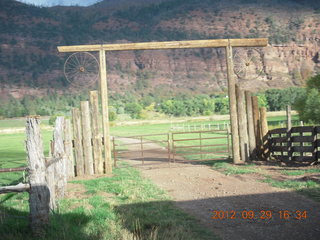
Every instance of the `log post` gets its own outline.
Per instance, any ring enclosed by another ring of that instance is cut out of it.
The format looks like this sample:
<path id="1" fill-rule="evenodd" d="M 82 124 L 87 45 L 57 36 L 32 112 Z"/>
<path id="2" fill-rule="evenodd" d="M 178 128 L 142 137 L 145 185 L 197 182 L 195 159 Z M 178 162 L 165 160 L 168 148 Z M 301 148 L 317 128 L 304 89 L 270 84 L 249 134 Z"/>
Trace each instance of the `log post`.
<path id="1" fill-rule="evenodd" d="M 256 142 L 254 129 L 253 110 L 251 94 L 251 92 L 247 91 L 245 91 L 246 104 L 247 118 L 248 137 L 249 141 L 249 150 L 250 158 L 253 159 L 255 158 L 255 154 Z"/>
<path id="2" fill-rule="evenodd" d="M 80 105 L 81 111 L 82 132 L 84 160 L 84 171 L 86 175 L 93 175 L 94 173 L 93 165 L 92 148 L 92 141 L 91 130 L 90 117 L 89 102 L 87 101 L 81 101 L 81 107 Z"/>
<path id="3" fill-rule="evenodd" d="M 104 143 L 105 165 L 105 172 L 107 173 L 111 173 L 112 171 L 111 147 L 109 133 L 109 124 L 108 103 L 107 83 L 106 62 L 106 54 L 105 50 L 101 49 L 99 52 L 100 68 L 100 85 L 101 93 L 102 111 L 103 133 Z"/>
<path id="4" fill-rule="evenodd" d="M 240 152 L 242 161 L 248 161 L 249 159 L 249 144 L 248 137 L 247 120 L 245 106 L 245 95 L 243 89 L 242 91 L 240 87 L 237 83 L 236 88 L 237 107 L 238 113 L 239 132 L 240 142 Z"/>
<path id="5" fill-rule="evenodd" d="M 291 107 L 289 104 L 286 109 L 287 123 L 287 128 L 289 132 L 292 127 L 292 123 L 291 112 Z"/>
<path id="6" fill-rule="evenodd" d="M 49 212 L 50 192 L 46 182 L 46 169 L 43 150 L 43 145 L 40 133 L 40 120 L 36 118 L 28 118 L 26 125 L 26 148 L 28 164 L 29 172 L 30 194 L 29 198 L 30 214 L 30 223 L 31 229 L 34 235 L 42 237 L 45 233 L 44 227 L 48 225 L 49 221 Z"/>
<path id="7" fill-rule="evenodd" d="M 261 141 L 260 126 L 260 118 L 258 102 L 258 97 L 256 96 L 252 96 L 253 115 L 253 119 L 254 125 L 253 123 L 255 136 L 256 141 L 255 152 L 255 156 L 259 156 L 259 150 L 261 145 Z"/>
<path id="8" fill-rule="evenodd" d="M 66 158 L 67 162 L 66 161 L 67 169 L 67 176 L 69 177 L 73 177 L 75 176 L 74 167 L 74 159 L 72 141 L 72 128 L 70 119 L 65 119 L 64 138 L 65 136 L 64 143 L 64 149 L 66 154 Z"/>
<path id="9" fill-rule="evenodd" d="M 56 197 L 59 198 L 63 198 L 64 196 L 64 189 L 66 185 L 67 181 L 67 175 L 66 156 L 64 150 L 64 117 L 57 117 L 53 134 L 54 145 L 53 158 L 57 158 L 56 159 L 60 158 L 61 159 L 54 164 L 55 172 Z"/>
<path id="10" fill-rule="evenodd" d="M 262 146 L 261 144 L 262 150 L 262 157 L 266 160 L 267 160 L 269 151 L 268 146 L 268 129 L 267 116 L 267 112 L 265 107 L 261 107 L 260 110 L 261 128 L 261 132 Z"/>
<path id="11" fill-rule="evenodd" d="M 92 133 L 93 151 L 94 170 L 96 174 L 103 174 L 103 166 L 102 147 L 102 135 L 100 132 L 101 127 L 100 116 L 99 106 L 98 97 L 98 91 L 90 91 L 90 95 L 91 113 Z"/>
<path id="12" fill-rule="evenodd" d="M 82 176 L 84 173 L 84 164 L 83 153 L 82 136 L 81 119 L 80 112 L 78 108 L 73 108 L 72 111 L 73 128 L 74 132 L 74 147 L 75 151 L 76 169 L 76 175 L 78 176 Z"/>
<path id="13" fill-rule="evenodd" d="M 233 71 L 233 67 L 234 69 L 233 63 L 232 48 L 230 44 L 230 40 L 229 39 L 229 43 L 226 49 L 226 61 L 227 65 L 228 87 L 229 103 L 230 113 L 231 129 L 232 137 L 232 141 L 233 159 L 233 163 L 237 164 L 241 162 L 239 145 L 238 118 L 236 100 L 235 83 L 235 79 Z"/>

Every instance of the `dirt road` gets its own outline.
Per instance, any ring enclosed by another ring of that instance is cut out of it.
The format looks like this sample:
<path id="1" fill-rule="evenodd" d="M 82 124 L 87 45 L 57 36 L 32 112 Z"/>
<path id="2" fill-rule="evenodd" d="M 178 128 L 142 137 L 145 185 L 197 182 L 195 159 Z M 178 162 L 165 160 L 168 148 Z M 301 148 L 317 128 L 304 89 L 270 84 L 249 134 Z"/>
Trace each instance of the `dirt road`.
<path id="1" fill-rule="evenodd" d="M 145 156 L 145 164 L 141 165 L 141 160 L 129 153 L 124 155 L 124 159 L 141 171 L 144 176 L 150 179 L 161 188 L 168 192 L 178 207 L 198 218 L 201 223 L 206 226 L 222 238 L 230 240 L 234 239 L 239 240 L 244 239 L 248 240 L 267 239 L 288 239 L 292 240 L 313 239 L 320 239 L 320 204 L 294 192 L 272 187 L 266 183 L 259 182 L 256 174 L 237 175 L 233 176 L 227 176 L 207 166 L 187 163 L 168 163 L 167 154 L 166 150 L 157 150 Z M 149 144 L 148 148 L 155 148 L 160 146 L 153 144 Z M 134 139 L 121 139 L 126 142 L 130 141 L 134 143 Z M 290 216 L 286 215 L 284 211 L 290 211 Z M 133 144 L 129 149 L 136 150 Z M 266 215 L 270 212 L 271 210 L 272 216 Z M 298 211 L 307 215 L 300 215 Z M 214 210 L 221 213 L 215 214 Z"/>

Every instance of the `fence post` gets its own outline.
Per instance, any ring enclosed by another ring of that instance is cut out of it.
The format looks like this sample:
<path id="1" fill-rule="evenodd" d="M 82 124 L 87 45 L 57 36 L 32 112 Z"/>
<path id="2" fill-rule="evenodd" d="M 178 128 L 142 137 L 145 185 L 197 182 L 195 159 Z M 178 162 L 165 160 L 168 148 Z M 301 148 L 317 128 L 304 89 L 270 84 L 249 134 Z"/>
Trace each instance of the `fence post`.
<path id="1" fill-rule="evenodd" d="M 76 172 L 77 176 L 80 176 L 84 174 L 84 162 L 83 155 L 82 138 L 81 119 L 80 112 L 78 108 L 73 108 L 72 111 L 73 126 L 74 134 L 74 146 L 75 150 L 76 168 Z"/>
<path id="2" fill-rule="evenodd" d="M 267 112 L 265 107 L 261 107 L 260 110 L 261 128 L 261 137 L 262 141 L 261 148 L 262 152 L 261 150 L 262 155 L 261 155 L 266 161 L 268 158 L 269 151 L 268 146 L 268 129 L 267 116 Z"/>
<path id="3" fill-rule="evenodd" d="M 245 91 L 246 104 L 247 120 L 248 137 L 249 143 L 249 152 L 251 159 L 253 159 L 255 158 L 254 153 L 256 147 L 255 132 L 254 128 L 253 111 L 252 100 L 251 96 L 251 92 L 247 91 Z"/>
<path id="4" fill-rule="evenodd" d="M 287 121 L 287 128 L 289 131 L 292 127 L 292 123 L 291 112 L 291 107 L 289 104 L 286 109 Z"/>
<path id="5" fill-rule="evenodd" d="M 95 173 L 102 174 L 103 174 L 103 168 L 102 147 L 102 135 L 100 132 L 102 125 L 100 121 L 100 115 L 98 97 L 98 91 L 90 91 L 90 95 L 91 113 L 92 133 L 93 151 L 94 164 L 95 168 L 94 169 Z"/>
<path id="6" fill-rule="evenodd" d="M 142 164 L 144 164 L 144 154 L 143 143 L 143 139 L 141 135 L 141 154 L 142 160 Z"/>
<path id="7" fill-rule="evenodd" d="M 256 96 L 252 96 L 252 100 L 253 114 L 254 130 L 256 143 L 255 150 L 255 157 L 259 155 L 259 150 L 261 145 L 261 141 L 260 126 L 259 128 L 260 122 L 259 110 L 258 101 L 258 97 Z"/>
<path id="8" fill-rule="evenodd" d="M 50 192 L 47 185 L 46 180 L 46 168 L 44 158 L 43 149 L 43 145 L 40 133 L 40 120 L 36 118 L 28 118 L 26 125 L 26 133 L 27 137 L 26 144 L 27 157 L 30 176 L 29 175 L 30 191 L 29 201 L 30 211 L 30 226 L 32 231 L 35 236 L 42 236 L 46 233 L 44 228 L 49 222 L 49 212 Z"/>
<path id="9" fill-rule="evenodd" d="M 54 165 L 55 173 L 55 177 L 56 193 L 56 197 L 61 198 L 64 196 L 64 188 L 67 182 L 67 175 L 66 158 L 64 150 L 64 138 L 63 134 L 64 132 L 64 117 L 57 117 L 56 121 L 55 122 L 55 126 L 53 135 L 54 145 L 53 158 L 61 158 L 61 160 L 56 162 Z"/>
<path id="10" fill-rule="evenodd" d="M 244 101 L 245 99 L 244 91 L 240 89 L 239 85 L 237 83 L 236 86 L 236 93 L 237 105 L 238 117 L 239 131 L 240 145 L 240 149 L 241 159 L 243 162 L 249 160 L 249 149 L 248 144 L 249 146 L 248 139 L 247 120 L 246 116 L 245 103 Z"/>
<path id="11" fill-rule="evenodd" d="M 93 166 L 92 147 L 91 126 L 90 121 L 90 117 L 89 102 L 87 101 L 81 101 L 80 110 L 81 108 L 81 111 L 82 133 L 84 161 L 84 171 L 86 175 L 93 175 L 94 173 Z"/>
<path id="12" fill-rule="evenodd" d="M 66 158 L 67 162 L 66 163 L 67 167 L 68 177 L 73 177 L 75 176 L 74 161 L 73 149 L 72 142 L 72 128 L 70 119 L 65 119 L 64 138 L 65 136 L 64 143 L 64 149 L 66 154 Z"/>

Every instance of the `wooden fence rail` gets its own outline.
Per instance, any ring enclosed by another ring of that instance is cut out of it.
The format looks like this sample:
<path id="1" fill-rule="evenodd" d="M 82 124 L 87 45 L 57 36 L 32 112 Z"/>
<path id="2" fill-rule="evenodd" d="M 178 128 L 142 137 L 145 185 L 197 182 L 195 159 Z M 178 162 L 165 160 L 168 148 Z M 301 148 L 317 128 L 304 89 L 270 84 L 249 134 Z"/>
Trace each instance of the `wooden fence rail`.
<path id="1" fill-rule="evenodd" d="M 270 130 L 268 133 L 268 146 L 271 156 L 276 159 L 283 161 L 308 162 L 315 162 L 319 160 L 320 156 L 320 126 L 302 126 L 298 127 L 293 127 L 289 129 L 285 128 L 281 128 Z"/>

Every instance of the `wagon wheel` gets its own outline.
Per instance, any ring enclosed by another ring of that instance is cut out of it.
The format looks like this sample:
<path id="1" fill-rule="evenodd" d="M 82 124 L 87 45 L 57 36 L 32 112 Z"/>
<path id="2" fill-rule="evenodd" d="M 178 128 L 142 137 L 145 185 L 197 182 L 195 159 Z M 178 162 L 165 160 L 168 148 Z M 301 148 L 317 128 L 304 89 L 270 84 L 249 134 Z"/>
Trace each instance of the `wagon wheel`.
<path id="1" fill-rule="evenodd" d="M 264 71 L 263 64 L 262 54 L 258 49 L 252 48 L 248 48 L 244 49 L 237 49 L 233 51 L 234 68 L 234 72 L 238 79 L 245 80 L 252 80 L 257 78 L 261 75 L 262 75 Z"/>
<path id="2" fill-rule="evenodd" d="M 95 56 L 90 53 L 86 52 L 77 52 L 69 56 L 65 62 L 64 67 L 64 74 L 68 82 L 73 86 L 80 88 L 88 87 L 94 84 L 97 80 L 99 76 L 99 64 Z"/>

